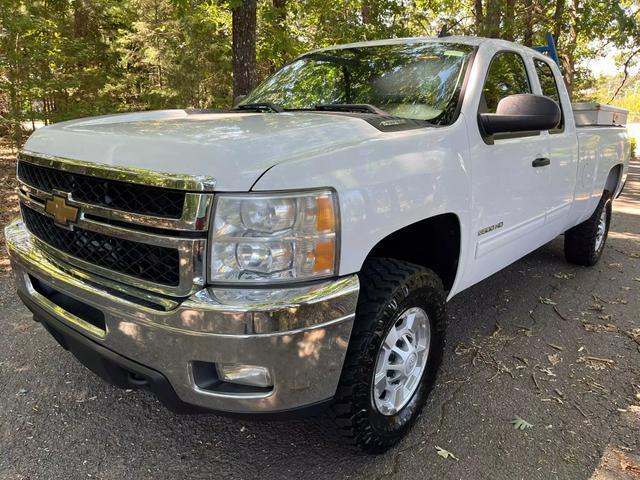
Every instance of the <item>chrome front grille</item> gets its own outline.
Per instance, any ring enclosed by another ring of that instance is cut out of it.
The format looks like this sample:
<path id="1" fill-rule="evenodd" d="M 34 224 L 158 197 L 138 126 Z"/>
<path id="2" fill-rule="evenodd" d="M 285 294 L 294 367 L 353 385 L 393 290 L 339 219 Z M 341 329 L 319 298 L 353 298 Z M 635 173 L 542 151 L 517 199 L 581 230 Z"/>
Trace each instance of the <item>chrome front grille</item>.
<path id="1" fill-rule="evenodd" d="M 24 223 L 37 240 L 42 249 L 54 259 L 114 281 L 173 296 L 186 296 L 201 288 L 205 281 L 206 232 L 213 199 L 214 181 L 210 178 L 163 174 L 147 171 L 125 169 L 22 152 L 18 156 L 19 195 Z M 69 207 L 79 209 L 79 214 L 71 225 L 58 223 L 46 204 L 54 198 Z"/>
<path id="2" fill-rule="evenodd" d="M 21 212 L 23 220 L 29 231 L 42 241 L 61 251 L 92 264 L 106 268 L 137 278 L 170 286 L 178 286 L 180 273 L 179 254 L 177 249 L 140 243 L 94 232 L 77 227 L 72 230 L 60 227 L 50 218 L 22 205 Z"/>
<path id="3" fill-rule="evenodd" d="M 179 219 L 184 207 L 186 193 L 182 191 L 142 185 L 72 173 L 21 161 L 18 165 L 17 175 L 19 179 L 31 186 L 47 192 L 55 190 L 71 193 L 76 200 L 108 208 L 140 214 Z"/>

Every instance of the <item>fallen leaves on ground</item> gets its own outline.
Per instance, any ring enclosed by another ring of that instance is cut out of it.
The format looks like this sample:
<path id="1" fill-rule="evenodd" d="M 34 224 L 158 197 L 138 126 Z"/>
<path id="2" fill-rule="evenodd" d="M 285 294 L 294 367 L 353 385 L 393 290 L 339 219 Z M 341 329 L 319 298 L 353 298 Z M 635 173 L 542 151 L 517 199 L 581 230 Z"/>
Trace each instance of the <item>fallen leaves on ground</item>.
<path id="1" fill-rule="evenodd" d="M 525 420 L 519 416 L 516 415 L 513 420 L 512 419 L 510 423 L 514 425 L 514 429 L 519 430 L 523 430 L 528 429 L 533 427 L 533 424 L 530 423 Z"/>
<path id="2" fill-rule="evenodd" d="M 559 273 L 554 273 L 553 276 L 558 279 L 570 279 L 575 277 L 575 274 L 569 273 L 557 272 Z"/>
<path id="3" fill-rule="evenodd" d="M 447 459 L 451 458 L 456 460 L 457 461 L 459 460 L 454 454 L 449 451 L 438 446 L 435 447 L 437 454 L 445 459 Z"/>
<path id="4" fill-rule="evenodd" d="M 608 368 L 613 368 L 615 365 L 615 361 L 611 359 L 589 356 L 582 356 L 577 359 L 577 363 L 585 363 L 586 366 L 595 370 L 600 370 Z"/>
<path id="5" fill-rule="evenodd" d="M 618 327 L 613 324 L 600 324 L 584 323 L 583 325 L 586 331 L 597 333 L 612 333 L 618 331 Z"/>
<path id="6" fill-rule="evenodd" d="M 541 304 L 552 305 L 556 305 L 557 303 L 550 299 L 551 298 L 539 297 L 539 301 Z"/>
<path id="7" fill-rule="evenodd" d="M 559 354 L 554 354 L 550 355 L 547 355 L 547 358 L 550 363 L 554 366 L 560 363 L 562 360 Z"/>

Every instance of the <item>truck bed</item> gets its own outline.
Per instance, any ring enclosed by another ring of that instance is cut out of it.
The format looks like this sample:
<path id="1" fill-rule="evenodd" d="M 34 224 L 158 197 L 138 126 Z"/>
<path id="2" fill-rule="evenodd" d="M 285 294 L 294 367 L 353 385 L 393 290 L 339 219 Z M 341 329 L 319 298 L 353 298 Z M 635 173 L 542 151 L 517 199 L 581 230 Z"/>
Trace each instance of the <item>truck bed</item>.
<path id="1" fill-rule="evenodd" d="M 619 163 L 620 158 L 628 158 L 630 154 L 629 149 L 628 135 L 626 127 L 610 125 L 606 126 L 596 125 L 585 125 L 576 128 L 578 144 L 578 164 L 574 207 L 580 214 L 581 221 L 588 218 L 602 194 L 602 187 L 605 183 L 609 172 L 614 165 Z M 622 176 L 627 173 L 621 170 L 618 175 Z M 614 196 L 620 192 L 612 192 Z M 620 188 L 623 182 L 619 182 Z"/>

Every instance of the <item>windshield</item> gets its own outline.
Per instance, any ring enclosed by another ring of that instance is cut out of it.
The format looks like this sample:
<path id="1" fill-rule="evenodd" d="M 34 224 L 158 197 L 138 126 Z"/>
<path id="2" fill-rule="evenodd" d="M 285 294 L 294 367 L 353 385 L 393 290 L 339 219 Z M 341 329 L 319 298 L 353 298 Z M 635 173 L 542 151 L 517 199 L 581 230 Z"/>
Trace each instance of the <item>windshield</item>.
<path id="1" fill-rule="evenodd" d="M 418 43 L 346 48 L 307 54 L 289 63 L 261 84 L 242 101 L 242 105 L 255 104 L 273 104 L 286 109 L 314 110 L 318 105 L 335 104 L 370 104 L 393 116 L 427 121 L 439 124 L 450 124 L 454 119 L 464 71 L 474 47 L 466 45 L 449 43 Z"/>

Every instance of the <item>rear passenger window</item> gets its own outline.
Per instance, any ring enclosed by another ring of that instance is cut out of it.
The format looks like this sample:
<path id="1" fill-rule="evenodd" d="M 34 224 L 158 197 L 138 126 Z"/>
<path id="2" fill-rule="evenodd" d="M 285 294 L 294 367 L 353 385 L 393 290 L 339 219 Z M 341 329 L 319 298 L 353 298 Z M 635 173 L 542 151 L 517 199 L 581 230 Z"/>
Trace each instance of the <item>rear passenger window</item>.
<path id="1" fill-rule="evenodd" d="M 562 111 L 562 108 L 560 100 L 559 90 L 552 70 L 550 66 L 547 62 L 538 59 L 534 59 L 535 68 L 540 82 L 541 90 L 543 95 L 550 98 L 556 102 Z M 562 130 L 563 126 L 563 118 L 558 128 L 553 130 L 552 132 L 557 132 Z"/>
<path id="2" fill-rule="evenodd" d="M 489 68 L 483 91 L 480 107 L 480 113 L 495 113 L 499 102 L 501 99 L 514 94 L 531 93 L 531 90 L 524 62 L 521 56 L 514 52 L 500 52 L 494 57 Z"/>
<path id="3" fill-rule="evenodd" d="M 551 67 L 545 62 L 536 58 L 534 62 L 536 70 L 540 83 L 543 95 L 548 97 L 560 104 L 560 100 L 559 93 Z"/>

